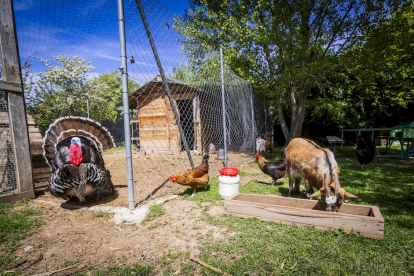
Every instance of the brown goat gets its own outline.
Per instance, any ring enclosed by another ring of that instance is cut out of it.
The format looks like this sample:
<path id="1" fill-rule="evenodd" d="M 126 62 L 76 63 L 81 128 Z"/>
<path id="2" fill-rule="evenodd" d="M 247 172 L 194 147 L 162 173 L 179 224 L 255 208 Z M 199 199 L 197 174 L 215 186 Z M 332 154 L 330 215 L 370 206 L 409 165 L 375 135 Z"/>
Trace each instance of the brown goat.
<path id="1" fill-rule="evenodd" d="M 265 150 L 266 159 L 267 158 L 271 158 L 272 152 L 274 147 L 273 136 L 274 135 L 266 135 Z M 268 155 L 269 152 L 269 157 Z"/>
<path id="2" fill-rule="evenodd" d="M 328 149 L 322 148 L 312 141 L 301 138 L 295 138 L 288 143 L 286 154 L 286 167 L 289 180 L 289 196 L 299 196 L 299 191 L 301 179 L 304 179 L 307 196 L 310 199 L 317 196 L 321 196 L 321 200 L 324 206 L 327 211 L 338 211 L 345 197 L 352 198 L 357 198 L 357 197 L 345 191 L 340 185 L 338 177 L 340 172 L 339 168 L 332 152 Z M 312 187 L 316 187 L 318 191 L 314 193 Z"/>

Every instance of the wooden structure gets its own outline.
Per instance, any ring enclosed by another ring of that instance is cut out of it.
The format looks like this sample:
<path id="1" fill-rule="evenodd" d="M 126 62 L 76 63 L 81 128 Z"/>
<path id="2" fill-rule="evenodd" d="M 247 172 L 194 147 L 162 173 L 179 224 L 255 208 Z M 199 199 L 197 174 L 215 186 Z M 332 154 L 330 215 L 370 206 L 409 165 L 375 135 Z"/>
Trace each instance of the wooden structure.
<path id="1" fill-rule="evenodd" d="M 14 171 L 14 176 L 12 180 L 15 182 L 15 190 L 11 191 L 9 190 L 0 196 L 0 202 L 9 202 L 16 201 L 23 198 L 30 198 L 34 197 L 32 166 L 29 143 L 29 137 L 28 133 L 22 82 L 21 73 L 20 60 L 18 51 L 16 30 L 15 26 L 12 0 L 2 0 L 0 3 L 0 9 L 1 13 L 0 20 L 0 40 L 2 64 L 2 79 L 0 81 L 0 89 L 4 96 L 1 103 L 7 103 L 7 108 L 4 109 L 7 114 L 9 124 L 2 125 L 2 133 L 8 132 L 10 139 L 10 147 L 6 148 L 7 152 L 3 149 L 1 149 L 6 157 L 3 161 L 10 165 L 4 168 L 8 172 Z"/>
<path id="2" fill-rule="evenodd" d="M 384 220 L 380 212 L 378 207 L 349 204 L 343 204 L 338 212 L 329 212 L 325 211 L 321 202 L 313 200 L 290 198 L 273 195 L 266 195 L 244 194 L 239 193 L 225 200 L 224 203 L 225 213 L 244 218 L 255 217 L 265 221 L 273 221 L 291 225 L 304 226 L 314 226 L 319 229 L 326 230 L 343 227 L 347 232 L 352 232 L 365 237 L 375 239 L 383 239 L 384 231 Z"/>
<path id="3" fill-rule="evenodd" d="M 345 141 L 336 136 L 326 136 L 327 139 L 329 144 L 332 145 L 333 143 L 334 151 L 334 156 L 336 160 L 336 144 L 341 144 L 341 146 L 344 142 Z"/>
<path id="4" fill-rule="evenodd" d="M 43 143 L 43 139 L 38 128 L 36 128 L 34 119 L 29 115 L 27 114 L 28 131 L 29 135 L 30 147 L 30 154 L 32 162 L 33 168 L 33 179 L 34 183 L 39 183 L 48 181 L 51 175 L 51 170 L 45 159 L 43 155 L 43 149 L 42 147 Z M 5 112 L 0 112 L 0 125 L 9 125 L 8 114 Z M 5 148 L 4 144 L 8 142 L 3 140 L 2 143 L 0 141 L 0 150 Z M 0 158 L 0 160 L 5 160 L 8 158 Z M 4 135 L 4 129 L 2 129 Z"/>
<path id="5" fill-rule="evenodd" d="M 33 168 L 33 180 L 35 184 L 37 183 L 48 182 L 52 173 L 51 169 L 47 163 L 45 158 L 43 154 L 43 139 L 38 128 L 36 128 L 34 119 L 29 115 L 27 115 L 28 128 L 30 145 L 30 149 Z"/>
<path id="6" fill-rule="evenodd" d="M 159 75 L 151 81 L 145 84 L 129 96 L 129 109 L 135 112 L 130 122 L 131 124 L 132 141 L 139 141 L 139 146 L 142 152 L 148 155 L 157 154 L 171 154 L 175 155 L 185 150 L 183 142 L 169 102 L 165 93 L 161 77 Z M 207 150 L 207 142 L 209 134 L 207 128 L 203 128 L 203 122 L 201 118 L 207 120 L 218 113 L 211 105 L 217 104 L 218 111 L 221 111 L 219 97 L 210 105 L 211 111 L 201 110 L 202 103 L 207 93 L 202 90 L 174 80 L 167 79 L 167 82 L 180 118 L 180 119 L 190 150 L 196 150 L 201 153 Z M 211 120 L 209 126 L 218 129 L 222 129 L 222 123 Z M 122 101 L 117 105 L 122 107 Z"/>

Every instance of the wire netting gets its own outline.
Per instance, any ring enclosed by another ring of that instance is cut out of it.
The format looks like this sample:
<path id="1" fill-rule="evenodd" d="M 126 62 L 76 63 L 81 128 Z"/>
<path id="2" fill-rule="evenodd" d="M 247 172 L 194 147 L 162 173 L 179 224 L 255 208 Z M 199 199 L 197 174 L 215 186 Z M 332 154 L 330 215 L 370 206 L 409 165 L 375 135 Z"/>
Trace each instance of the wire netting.
<path id="1" fill-rule="evenodd" d="M 6 193 L 11 192 L 17 190 L 16 170 L 15 165 L 15 157 L 12 142 L 9 114 L 8 102 L 7 97 L 7 93 L 3 91 L 0 91 L 0 195 Z"/>
<path id="2" fill-rule="evenodd" d="M 182 173 L 191 168 L 187 153 L 188 149 L 195 166 L 199 164 L 203 154 L 210 153 L 210 176 L 218 175 L 218 170 L 223 167 L 222 151 L 224 147 L 222 96 L 222 84 L 219 53 L 206 49 L 204 54 L 195 62 L 183 54 L 183 46 L 180 42 L 180 35 L 174 30 L 174 17 L 159 1 L 147 0 L 142 3 L 167 82 L 168 89 L 171 94 L 173 105 L 169 100 L 135 1 L 127 0 L 125 4 L 126 35 L 128 62 L 129 108 L 131 137 L 133 145 L 133 158 L 135 197 L 137 202 L 156 196 L 174 192 L 177 185 L 168 184 L 168 176 Z M 24 70 L 27 109 L 43 136 L 50 124 L 58 118 L 66 116 L 79 116 L 88 117 L 99 122 L 109 130 L 118 146 L 124 146 L 121 82 L 119 71 L 120 57 L 117 1 L 84 1 L 44 0 L 28 2 L 17 0 L 15 4 L 17 30 L 21 60 Z M 257 95 L 253 95 L 252 86 L 233 72 L 224 61 L 225 117 L 227 132 L 228 167 L 236 167 L 252 159 L 257 135 L 271 132 L 271 124 L 267 110 L 266 104 Z M 173 115 L 176 108 L 178 120 Z M 178 130 L 180 124 L 183 131 Z M 106 160 L 113 157 L 107 155 Z"/>
<path id="3" fill-rule="evenodd" d="M 0 75 L 0 80 L 3 80 L 3 71 L 2 62 L 0 62 Z M 0 50 L 0 61 L 2 60 L 2 55 Z"/>

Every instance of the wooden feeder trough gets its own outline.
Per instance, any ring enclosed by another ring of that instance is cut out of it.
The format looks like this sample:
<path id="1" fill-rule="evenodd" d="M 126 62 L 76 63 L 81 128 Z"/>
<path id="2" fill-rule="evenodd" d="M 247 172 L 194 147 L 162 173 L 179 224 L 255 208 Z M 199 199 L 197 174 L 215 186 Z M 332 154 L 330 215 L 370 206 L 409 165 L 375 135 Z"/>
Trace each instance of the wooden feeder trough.
<path id="1" fill-rule="evenodd" d="M 367 206 L 351 204 L 343 204 L 338 212 L 329 212 L 325 211 L 321 202 L 314 200 L 301 199 L 284 197 L 273 195 L 268 195 L 246 194 L 238 193 L 224 201 L 225 213 L 244 218 L 254 217 L 266 221 L 273 221 L 290 225 L 305 226 L 312 226 L 324 230 L 328 230 L 342 227 L 347 231 L 369 238 L 382 240 L 384 233 L 384 220 L 378 207 L 374 206 Z"/>

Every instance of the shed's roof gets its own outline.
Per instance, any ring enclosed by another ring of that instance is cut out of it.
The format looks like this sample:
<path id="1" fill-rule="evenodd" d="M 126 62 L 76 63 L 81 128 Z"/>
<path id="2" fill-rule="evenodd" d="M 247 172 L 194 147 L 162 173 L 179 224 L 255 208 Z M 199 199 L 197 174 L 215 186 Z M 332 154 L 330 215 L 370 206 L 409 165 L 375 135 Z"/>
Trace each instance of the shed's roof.
<path id="1" fill-rule="evenodd" d="M 158 92 L 164 93 L 164 87 L 161 76 L 157 75 L 154 79 L 148 82 L 134 92 L 129 95 L 129 109 L 134 109 L 138 106 L 137 100 L 145 94 L 160 93 Z M 198 88 L 192 86 L 183 82 L 167 78 L 167 83 L 171 94 L 186 93 L 195 93 L 199 94 L 202 90 Z M 123 106 L 123 102 L 122 100 L 118 102 L 117 106 Z"/>

